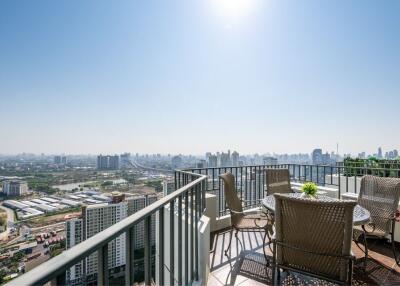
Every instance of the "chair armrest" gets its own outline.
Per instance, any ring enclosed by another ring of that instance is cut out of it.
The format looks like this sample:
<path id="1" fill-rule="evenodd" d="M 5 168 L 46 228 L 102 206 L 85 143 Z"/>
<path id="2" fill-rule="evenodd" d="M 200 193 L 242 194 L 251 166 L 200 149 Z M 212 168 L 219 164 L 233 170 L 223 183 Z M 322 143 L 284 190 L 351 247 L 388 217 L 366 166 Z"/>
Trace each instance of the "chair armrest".
<path id="1" fill-rule="evenodd" d="M 231 209 L 227 208 L 225 209 L 228 210 L 232 213 L 235 214 L 240 214 L 245 215 L 245 213 L 243 212 L 235 211 Z"/>
<path id="2" fill-rule="evenodd" d="M 251 202 L 252 203 L 256 202 L 260 202 L 264 199 L 257 199 L 253 200 L 239 200 L 242 202 Z"/>

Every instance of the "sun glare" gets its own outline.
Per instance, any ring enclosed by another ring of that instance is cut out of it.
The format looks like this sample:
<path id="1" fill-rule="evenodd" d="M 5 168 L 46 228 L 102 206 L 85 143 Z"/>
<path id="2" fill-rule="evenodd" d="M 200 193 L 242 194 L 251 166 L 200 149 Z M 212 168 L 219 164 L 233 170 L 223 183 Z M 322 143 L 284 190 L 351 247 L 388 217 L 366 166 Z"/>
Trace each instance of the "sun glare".
<path id="1" fill-rule="evenodd" d="M 256 0 L 209 0 L 213 8 L 218 15 L 220 17 L 228 24 L 233 24 L 241 20 L 245 17 L 255 8 Z"/>

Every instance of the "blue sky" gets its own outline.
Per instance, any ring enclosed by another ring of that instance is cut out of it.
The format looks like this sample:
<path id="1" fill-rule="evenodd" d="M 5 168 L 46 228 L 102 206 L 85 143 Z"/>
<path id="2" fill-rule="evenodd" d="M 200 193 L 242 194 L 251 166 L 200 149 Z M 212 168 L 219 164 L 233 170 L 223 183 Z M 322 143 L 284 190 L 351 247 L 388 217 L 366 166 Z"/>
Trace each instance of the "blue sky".
<path id="1" fill-rule="evenodd" d="M 62 1 L 24 1 L 2 0 L 0 7 L 0 153 L 34 152 L 57 153 L 83 153 L 146 152 L 203 154 L 207 151 L 234 149 L 241 153 L 288 152 L 309 152 L 316 147 L 333 150 L 339 141 L 341 152 L 376 152 L 377 147 L 400 149 L 399 115 L 400 93 L 400 1 L 302 1 L 230 0 Z"/>

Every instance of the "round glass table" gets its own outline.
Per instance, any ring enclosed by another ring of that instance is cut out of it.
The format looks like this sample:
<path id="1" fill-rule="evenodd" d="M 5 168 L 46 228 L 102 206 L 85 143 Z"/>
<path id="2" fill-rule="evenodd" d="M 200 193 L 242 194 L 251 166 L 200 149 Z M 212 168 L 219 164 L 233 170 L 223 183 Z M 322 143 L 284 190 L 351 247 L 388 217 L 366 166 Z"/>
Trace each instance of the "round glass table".
<path id="1" fill-rule="evenodd" d="M 367 224 L 370 220 L 370 212 L 364 208 L 358 205 L 356 205 L 354 209 L 353 220 L 353 225 L 362 225 Z M 262 205 L 267 209 L 272 212 L 275 212 L 275 199 L 273 195 L 269 195 L 262 200 Z M 319 195 L 316 200 L 330 201 L 334 201 L 338 200 L 330 197 Z M 287 194 L 288 196 L 299 197 L 303 194 L 300 193 L 290 193 L 292 194 Z"/>

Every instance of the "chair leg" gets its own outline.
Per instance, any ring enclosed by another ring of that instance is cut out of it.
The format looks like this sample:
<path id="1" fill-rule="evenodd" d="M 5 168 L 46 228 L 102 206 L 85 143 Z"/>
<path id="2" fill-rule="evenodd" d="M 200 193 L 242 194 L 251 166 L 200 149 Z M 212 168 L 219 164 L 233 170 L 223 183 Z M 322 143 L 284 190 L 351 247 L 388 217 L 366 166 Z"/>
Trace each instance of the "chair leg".
<path id="1" fill-rule="evenodd" d="M 272 259 L 271 272 L 272 272 L 271 283 L 273 285 L 277 285 L 275 280 L 276 272 L 276 255 L 275 251 L 276 247 L 273 247 Z"/>
<path id="2" fill-rule="evenodd" d="M 233 228 L 231 228 L 230 231 L 229 242 L 228 247 L 225 251 L 225 257 L 226 255 L 229 259 L 228 252 L 230 249 L 232 240 Z"/>
<path id="3" fill-rule="evenodd" d="M 394 232 L 393 230 L 391 234 L 392 248 L 394 256 L 394 258 L 396 262 L 397 265 L 400 266 L 400 261 L 399 257 L 396 252 L 396 249 L 394 237 Z"/>
<path id="4" fill-rule="evenodd" d="M 349 264 L 349 271 L 348 276 L 349 274 L 348 281 L 348 285 L 350 286 L 352 285 L 353 273 L 353 260 L 350 259 Z"/>
<path id="5" fill-rule="evenodd" d="M 268 230 L 266 230 L 265 233 L 263 241 L 263 251 L 266 262 L 266 266 L 267 268 L 270 264 L 269 259 L 268 260 L 267 255 L 265 249 L 265 239 L 268 237 L 269 240 L 268 245 L 270 248 L 271 240 L 268 234 Z"/>
<path id="6" fill-rule="evenodd" d="M 367 266 L 368 252 L 367 239 L 365 231 L 362 236 L 363 236 L 364 248 L 365 257 L 364 260 L 364 270 L 366 270 Z"/>
<path id="7" fill-rule="evenodd" d="M 235 235 L 237 241 L 239 241 L 242 251 L 244 250 L 243 244 L 242 243 L 238 236 L 238 234 L 239 230 L 236 230 Z M 239 257 L 239 253 L 238 251 L 238 255 Z"/>

